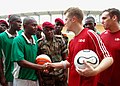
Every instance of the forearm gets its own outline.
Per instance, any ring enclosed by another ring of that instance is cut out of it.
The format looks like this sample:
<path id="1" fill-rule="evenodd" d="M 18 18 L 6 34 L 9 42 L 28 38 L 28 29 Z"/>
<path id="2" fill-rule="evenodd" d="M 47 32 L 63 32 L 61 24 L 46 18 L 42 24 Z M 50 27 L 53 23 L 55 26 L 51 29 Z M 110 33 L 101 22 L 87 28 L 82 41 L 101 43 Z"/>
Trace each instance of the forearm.
<path id="1" fill-rule="evenodd" d="M 27 60 L 23 60 L 18 62 L 19 66 L 20 66 L 33 69 L 36 70 L 40 70 L 45 68 L 45 66 L 36 64 L 28 61 Z"/>
<path id="2" fill-rule="evenodd" d="M 0 79 L 3 75 L 4 77 L 3 66 L 2 57 L 0 60 Z"/>
<path id="3" fill-rule="evenodd" d="M 64 69 L 69 67 L 70 65 L 70 63 L 66 60 L 62 62 L 60 62 L 52 63 L 51 66 L 57 68 L 64 68 Z"/>
<path id="4" fill-rule="evenodd" d="M 111 57 L 106 57 L 108 58 L 104 58 L 101 62 L 97 68 L 94 69 L 98 72 L 96 73 L 99 73 L 103 71 L 109 67 L 113 64 L 113 58 Z"/>
<path id="5" fill-rule="evenodd" d="M 3 61 L 1 57 L 0 60 L 0 82 L 2 85 L 3 86 L 7 86 L 7 82 L 6 79 L 4 75 L 3 66 Z"/>

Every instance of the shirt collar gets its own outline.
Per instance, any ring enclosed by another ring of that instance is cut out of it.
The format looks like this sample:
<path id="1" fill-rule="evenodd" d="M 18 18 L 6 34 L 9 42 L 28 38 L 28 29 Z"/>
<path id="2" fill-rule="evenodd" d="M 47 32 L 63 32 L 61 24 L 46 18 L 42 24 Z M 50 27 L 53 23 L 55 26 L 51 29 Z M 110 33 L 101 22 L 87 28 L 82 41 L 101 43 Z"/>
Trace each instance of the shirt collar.
<path id="1" fill-rule="evenodd" d="M 24 37 L 27 42 L 27 43 L 32 44 L 36 44 L 35 41 L 35 40 L 32 34 L 33 43 L 29 41 L 25 34 L 24 33 L 23 31 L 22 33 L 23 38 Z"/>
<path id="2" fill-rule="evenodd" d="M 17 35 L 13 35 L 8 32 L 8 30 L 5 30 L 5 31 L 9 38 L 15 37 L 18 36 L 18 32 L 16 30 Z"/>

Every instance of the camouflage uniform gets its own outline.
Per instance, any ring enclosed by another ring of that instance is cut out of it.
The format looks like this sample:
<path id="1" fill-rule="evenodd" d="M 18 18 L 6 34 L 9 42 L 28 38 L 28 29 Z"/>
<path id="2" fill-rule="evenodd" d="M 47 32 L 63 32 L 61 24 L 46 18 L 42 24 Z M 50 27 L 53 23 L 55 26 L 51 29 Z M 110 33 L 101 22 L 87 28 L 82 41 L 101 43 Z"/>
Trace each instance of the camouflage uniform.
<path id="1" fill-rule="evenodd" d="M 67 47 L 68 44 L 68 38 L 66 34 L 63 34 L 59 35 L 54 35 L 62 39 L 63 41 L 63 43 L 64 41 Z"/>
<path id="2" fill-rule="evenodd" d="M 45 39 L 44 39 L 40 41 L 39 42 L 38 55 L 42 54 L 46 54 L 51 57 L 52 62 L 59 62 L 66 59 L 67 58 L 62 58 L 62 54 L 65 53 L 67 53 L 67 47 L 64 41 L 63 42 L 63 38 L 55 36 L 53 37 L 53 41 L 48 41 Z M 46 73 L 42 72 L 41 75 L 43 82 L 43 86 L 67 86 L 67 74 L 65 69 L 59 69 L 61 68 L 57 69 L 59 68 L 55 68 L 51 70 L 50 69 L 49 73 Z"/>

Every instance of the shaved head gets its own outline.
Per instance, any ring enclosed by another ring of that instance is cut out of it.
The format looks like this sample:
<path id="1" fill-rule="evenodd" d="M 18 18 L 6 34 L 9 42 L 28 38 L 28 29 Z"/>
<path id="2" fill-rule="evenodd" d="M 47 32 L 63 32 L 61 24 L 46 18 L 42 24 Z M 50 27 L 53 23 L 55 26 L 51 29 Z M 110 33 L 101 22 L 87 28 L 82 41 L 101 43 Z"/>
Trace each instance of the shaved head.
<path id="1" fill-rule="evenodd" d="M 20 20 L 21 19 L 19 15 L 13 14 L 14 15 L 10 15 L 8 21 L 8 22 Z"/>
<path id="2" fill-rule="evenodd" d="M 37 31 L 38 27 L 37 26 L 37 21 L 32 17 L 26 17 L 25 19 L 24 17 L 23 24 L 25 34 L 30 35 L 34 35 Z"/>
<path id="3" fill-rule="evenodd" d="M 35 22 L 38 22 L 32 17 L 26 17 L 25 19 L 24 17 L 23 24 L 23 25 L 28 24 Z"/>

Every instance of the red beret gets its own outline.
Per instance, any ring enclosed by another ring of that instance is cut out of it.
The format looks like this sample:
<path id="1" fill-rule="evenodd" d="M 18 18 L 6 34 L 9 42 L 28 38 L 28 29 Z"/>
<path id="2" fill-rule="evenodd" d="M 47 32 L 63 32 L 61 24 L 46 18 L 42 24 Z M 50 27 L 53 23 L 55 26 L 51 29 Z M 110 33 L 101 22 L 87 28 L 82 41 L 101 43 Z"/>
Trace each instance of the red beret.
<path id="1" fill-rule="evenodd" d="M 38 30 L 42 31 L 42 29 L 40 25 L 36 26 L 38 27 Z"/>
<path id="2" fill-rule="evenodd" d="M 62 19 L 58 18 L 57 19 L 56 17 L 55 22 L 60 22 L 64 27 L 64 23 Z"/>
<path id="3" fill-rule="evenodd" d="M 54 25 L 52 23 L 48 22 L 44 22 L 42 25 L 43 28 L 47 27 L 50 28 L 54 29 Z"/>
<path id="4" fill-rule="evenodd" d="M 8 27 L 9 27 L 6 21 L 4 20 L 0 20 L 0 24 L 2 24 L 2 23 L 6 25 L 8 29 Z"/>

